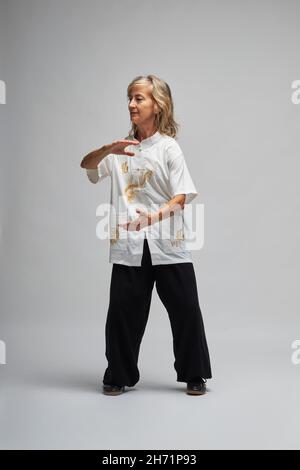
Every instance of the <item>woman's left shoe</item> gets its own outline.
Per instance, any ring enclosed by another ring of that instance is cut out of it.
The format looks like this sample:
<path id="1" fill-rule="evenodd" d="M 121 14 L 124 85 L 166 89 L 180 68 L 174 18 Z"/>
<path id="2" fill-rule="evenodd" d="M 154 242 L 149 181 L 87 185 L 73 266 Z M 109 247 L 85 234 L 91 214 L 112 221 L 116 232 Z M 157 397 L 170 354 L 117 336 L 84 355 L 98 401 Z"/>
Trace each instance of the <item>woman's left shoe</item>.
<path id="1" fill-rule="evenodd" d="M 201 379 L 200 381 L 194 382 L 188 382 L 187 384 L 186 393 L 190 395 L 202 395 L 206 393 L 206 379 Z"/>
<path id="2" fill-rule="evenodd" d="M 103 384 L 103 392 L 104 394 L 113 396 L 115 395 L 119 395 L 123 393 L 125 389 L 125 386 Z"/>

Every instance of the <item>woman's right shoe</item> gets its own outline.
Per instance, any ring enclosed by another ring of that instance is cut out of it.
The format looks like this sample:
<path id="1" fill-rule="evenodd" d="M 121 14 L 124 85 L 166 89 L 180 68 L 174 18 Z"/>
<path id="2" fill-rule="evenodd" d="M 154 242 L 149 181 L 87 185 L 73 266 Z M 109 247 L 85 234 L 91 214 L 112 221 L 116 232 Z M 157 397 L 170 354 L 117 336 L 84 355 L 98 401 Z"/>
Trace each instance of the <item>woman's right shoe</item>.
<path id="1" fill-rule="evenodd" d="M 123 393 L 124 392 L 125 386 L 123 386 L 113 385 L 103 384 L 103 393 L 107 395 L 119 395 Z"/>
<path id="2" fill-rule="evenodd" d="M 204 395 L 206 392 L 206 379 L 202 379 L 202 378 L 196 382 L 188 382 L 187 385 L 186 389 L 186 393 L 190 395 Z"/>

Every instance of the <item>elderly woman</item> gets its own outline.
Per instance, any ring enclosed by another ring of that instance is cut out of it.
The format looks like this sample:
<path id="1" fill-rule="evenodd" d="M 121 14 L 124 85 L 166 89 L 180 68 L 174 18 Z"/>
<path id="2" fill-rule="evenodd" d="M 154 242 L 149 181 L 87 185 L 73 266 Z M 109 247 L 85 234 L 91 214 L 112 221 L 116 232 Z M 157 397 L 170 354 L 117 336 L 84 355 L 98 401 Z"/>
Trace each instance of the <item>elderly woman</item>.
<path id="1" fill-rule="evenodd" d="M 127 88 L 128 104 L 131 120 L 131 131 L 125 139 L 115 141 L 89 153 L 82 160 L 81 167 L 85 168 L 90 182 L 95 183 L 111 176 L 111 207 L 114 211 L 110 219 L 110 249 L 109 262 L 113 264 L 110 287 L 110 298 L 105 328 L 107 368 L 103 378 L 103 394 L 118 395 L 125 391 L 125 386 L 132 387 L 139 381 L 138 356 L 149 313 L 154 282 L 159 296 L 169 316 L 173 336 L 174 366 L 177 373 L 177 381 L 186 383 L 186 392 L 191 395 L 201 395 L 205 393 L 207 379 L 212 377 L 209 355 L 202 316 L 199 304 L 194 268 L 190 253 L 186 247 L 184 215 L 184 207 L 198 195 L 186 164 L 183 152 L 175 139 L 178 127 L 173 117 L 173 101 L 168 83 L 153 75 L 136 77 Z"/>

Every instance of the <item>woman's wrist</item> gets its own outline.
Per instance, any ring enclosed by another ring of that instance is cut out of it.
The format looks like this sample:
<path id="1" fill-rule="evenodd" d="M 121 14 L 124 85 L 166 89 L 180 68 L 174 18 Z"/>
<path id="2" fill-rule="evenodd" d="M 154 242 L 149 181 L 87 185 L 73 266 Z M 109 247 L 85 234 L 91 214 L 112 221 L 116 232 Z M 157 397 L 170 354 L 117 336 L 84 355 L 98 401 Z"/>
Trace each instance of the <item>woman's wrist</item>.
<path id="1" fill-rule="evenodd" d="M 152 213 L 150 217 L 150 224 L 153 225 L 153 224 L 158 222 L 162 220 L 162 213 L 161 209 L 156 212 Z"/>

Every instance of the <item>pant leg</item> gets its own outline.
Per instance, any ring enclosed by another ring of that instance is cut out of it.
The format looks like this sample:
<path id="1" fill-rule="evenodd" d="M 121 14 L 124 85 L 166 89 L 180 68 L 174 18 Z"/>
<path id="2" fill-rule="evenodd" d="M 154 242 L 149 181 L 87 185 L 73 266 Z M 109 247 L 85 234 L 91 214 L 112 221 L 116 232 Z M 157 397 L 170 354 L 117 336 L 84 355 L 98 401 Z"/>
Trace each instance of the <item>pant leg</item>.
<path id="1" fill-rule="evenodd" d="M 206 338 L 204 325 L 199 303 L 196 279 L 193 264 L 192 262 L 187 262 L 154 266 L 156 274 L 156 287 L 158 294 L 168 313 L 171 325 L 173 337 L 173 349 L 175 358 L 174 367 L 177 373 L 177 381 L 182 382 L 190 382 L 197 381 L 198 378 L 212 378 L 209 353 Z"/>
<path id="2" fill-rule="evenodd" d="M 106 349 L 105 354 L 108 361 L 108 366 L 104 374 L 103 383 L 113 385 L 121 385 L 134 386 L 138 381 L 140 377 L 138 366 L 138 359 L 141 341 L 143 336 L 148 319 L 154 282 L 151 258 L 147 240 L 145 240 L 141 267 L 137 266 L 129 266 L 113 263 L 110 290 L 110 299 L 105 329 L 106 345 Z"/>

